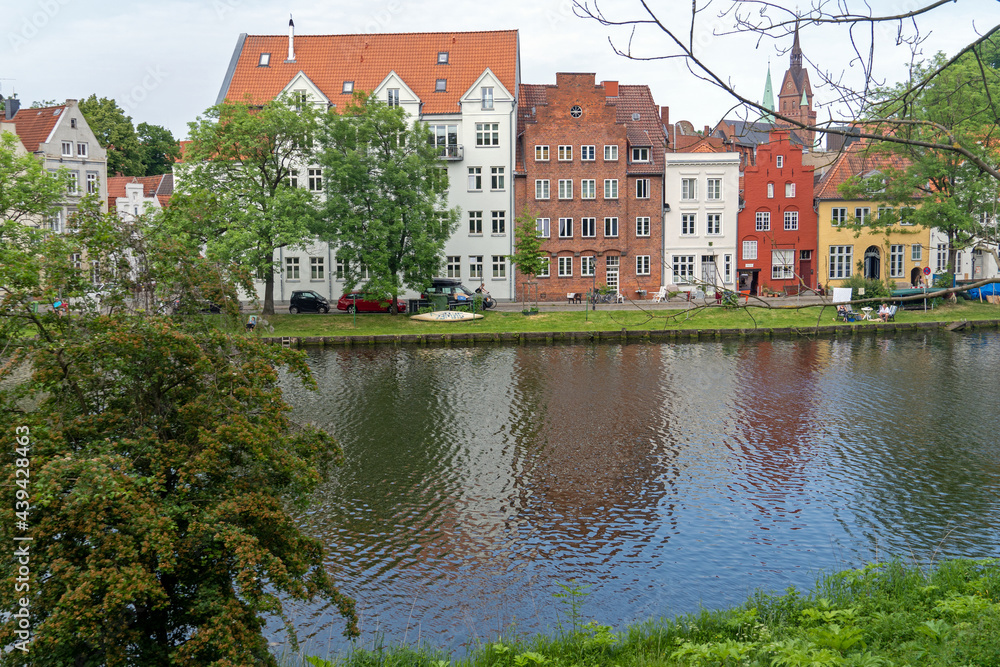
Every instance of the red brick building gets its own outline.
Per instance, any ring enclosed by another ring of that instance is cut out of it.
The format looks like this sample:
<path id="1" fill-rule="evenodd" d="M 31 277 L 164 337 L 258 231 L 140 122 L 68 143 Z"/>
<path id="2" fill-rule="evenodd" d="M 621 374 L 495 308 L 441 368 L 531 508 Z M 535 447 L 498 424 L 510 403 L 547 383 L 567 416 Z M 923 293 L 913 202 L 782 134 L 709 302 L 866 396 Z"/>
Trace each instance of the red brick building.
<path id="1" fill-rule="evenodd" d="M 659 109 L 646 85 L 620 85 L 612 80 L 596 84 L 592 73 L 557 73 L 555 85 L 524 84 L 520 86 L 515 184 L 516 216 L 527 213 L 536 219 L 539 234 L 546 239 L 542 248 L 550 253 L 549 273 L 536 277 L 539 300 L 562 300 L 569 293 L 584 293 L 601 284 L 618 289 L 627 300 L 657 291 L 661 283 L 663 200 L 663 161 L 665 137 Z M 524 275 L 516 274 L 517 296 L 523 295 Z"/>
<path id="2" fill-rule="evenodd" d="M 744 206 L 738 217 L 737 273 L 739 290 L 759 294 L 762 287 L 778 292 L 803 286 L 815 289 L 818 285 L 817 264 L 817 222 L 813 204 L 813 166 L 803 165 L 803 146 L 791 143 L 788 131 L 773 131 L 769 142 L 757 145 L 755 164 L 746 166 L 744 172 Z"/>

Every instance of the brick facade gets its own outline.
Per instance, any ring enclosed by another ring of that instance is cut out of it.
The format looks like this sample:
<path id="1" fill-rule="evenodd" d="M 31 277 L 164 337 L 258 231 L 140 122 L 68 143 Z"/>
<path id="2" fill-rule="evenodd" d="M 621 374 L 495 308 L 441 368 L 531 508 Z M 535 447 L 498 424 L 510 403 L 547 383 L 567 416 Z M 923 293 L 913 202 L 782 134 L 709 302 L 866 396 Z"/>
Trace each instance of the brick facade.
<path id="1" fill-rule="evenodd" d="M 586 293 L 596 286 L 615 284 L 614 265 L 618 263 L 618 287 L 625 298 L 633 299 L 656 292 L 661 284 L 663 199 L 663 158 L 665 139 L 659 113 L 647 86 L 620 85 L 616 82 L 595 83 L 594 74 L 558 73 L 555 85 L 522 84 L 518 111 L 519 127 L 515 177 L 516 216 L 527 213 L 537 220 L 548 220 L 548 237 L 542 248 L 550 253 L 549 277 L 536 277 L 539 300 L 563 300 L 568 293 Z M 517 295 L 521 297 L 526 277 L 516 273 Z M 593 257 L 594 275 L 584 274 L 584 263 Z"/>

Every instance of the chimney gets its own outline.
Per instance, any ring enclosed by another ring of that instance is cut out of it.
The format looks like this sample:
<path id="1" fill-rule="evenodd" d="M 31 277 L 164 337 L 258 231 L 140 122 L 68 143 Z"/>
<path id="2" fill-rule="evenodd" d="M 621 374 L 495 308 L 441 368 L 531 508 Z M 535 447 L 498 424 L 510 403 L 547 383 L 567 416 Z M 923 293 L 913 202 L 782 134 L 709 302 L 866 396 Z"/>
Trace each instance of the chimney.
<path id="1" fill-rule="evenodd" d="M 13 120 L 20 107 L 19 99 L 13 96 L 6 98 L 5 117 L 8 121 Z"/>
<path id="2" fill-rule="evenodd" d="M 601 85 L 604 87 L 605 91 L 606 97 L 619 97 L 618 81 L 603 81 Z"/>
<path id="3" fill-rule="evenodd" d="M 660 109 L 660 114 L 661 122 L 665 127 L 669 125 L 669 106 L 661 106 Z"/>
<path id="4" fill-rule="evenodd" d="M 287 62 L 295 62 L 294 41 L 294 22 L 290 13 L 289 28 L 288 53 Z"/>

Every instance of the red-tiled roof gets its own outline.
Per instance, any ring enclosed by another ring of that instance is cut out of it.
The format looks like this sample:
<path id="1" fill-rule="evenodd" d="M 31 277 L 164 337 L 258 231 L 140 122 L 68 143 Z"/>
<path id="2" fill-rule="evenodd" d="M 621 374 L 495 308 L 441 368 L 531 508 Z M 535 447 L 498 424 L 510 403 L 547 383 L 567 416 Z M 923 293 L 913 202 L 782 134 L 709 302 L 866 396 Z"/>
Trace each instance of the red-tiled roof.
<path id="1" fill-rule="evenodd" d="M 903 157 L 869 149 L 870 145 L 866 140 L 862 139 L 855 142 L 848 146 L 827 171 L 816 187 L 815 199 L 837 200 L 842 198 L 838 190 L 839 186 L 855 175 L 862 176 L 873 171 L 883 171 L 889 169 L 905 169 L 910 163 Z"/>
<path id="2" fill-rule="evenodd" d="M 488 67 L 512 93 L 516 87 L 518 48 L 518 34 L 516 30 L 502 31 L 333 35 L 295 35 L 294 40 L 295 62 L 287 62 L 288 35 L 252 35 L 245 38 L 229 86 L 222 92 L 228 100 L 241 101 L 249 95 L 251 103 L 261 104 L 275 98 L 301 70 L 338 108 L 346 107 L 352 96 L 342 92 L 344 81 L 354 81 L 354 91 L 373 91 L 392 70 L 423 100 L 422 114 L 459 113 L 459 99 Z M 447 92 L 434 92 L 437 79 L 447 79 Z M 259 67 L 261 53 L 271 53 L 269 66 Z M 437 55 L 442 52 L 448 52 L 448 64 L 439 64 Z"/>
<path id="3" fill-rule="evenodd" d="M 50 107 L 38 108 L 23 108 L 18 111 L 13 120 L 17 130 L 17 134 L 28 152 L 37 152 L 40 144 L 46 141 L 67 108 L 64 105 Z"/>
<path id="4" fill-rule="evenodd" d="M 107 185 L 109 209 L 113 210 L 116 206 L 116 198 L 126 197 L 126 185 L 133 183 L 140 183 L 143 187 L 143 198 L 149 198 L 156 197 L 161 206 L 165 206 L 173 191 L 173 174 L 168 174 L 140 177 L 121 176 L 109 177 Z"/>

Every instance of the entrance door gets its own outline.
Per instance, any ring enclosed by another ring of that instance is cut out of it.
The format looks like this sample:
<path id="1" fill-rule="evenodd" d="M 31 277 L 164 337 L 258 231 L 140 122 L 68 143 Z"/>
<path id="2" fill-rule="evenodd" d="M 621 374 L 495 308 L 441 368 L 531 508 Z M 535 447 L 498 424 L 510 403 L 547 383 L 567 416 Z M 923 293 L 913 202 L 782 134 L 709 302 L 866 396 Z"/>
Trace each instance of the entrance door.
<path id="1" fill-rule="evenodd" d="M 707 286 L 711 285 L 713 286 L 717 285 L 718 279 L 717 266 L 716 261 L 718 256 L 712 255 L 705 255 L 701 257 L 702 278 L 703 284 Z"/>
<path id="2" fill-rule="evenodd" d="M 799 271 L 799 276 L 805 286 L 811 288 L 818 287 L 813 277 L 812 260 L 812 250 L 800 250 Z"/>
<path id="3" fill-rule="evenodd" d="M 606 284 L 608 288 L 617 291 L 619 286 L 619 269 L 620 257 L 615 256 L 613 257 L 610 256 L 606 258 Z"/>
<path id="4" fill-rule="evenodd" d="M 879 280 L 881 267 L 880 250 L 877 246 L 871 246 L 865 251 L 864 258 L 864 278 Z"/>
<path id="5" fill-rule="evenodd" d="M 981 249 L 975 249 L 972 254 L 972 278 L 976 280 L 982 279 L 983 275 L 983 254 Z"/>

